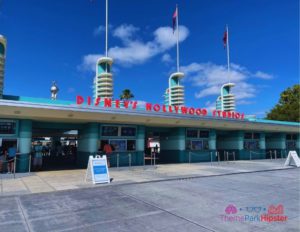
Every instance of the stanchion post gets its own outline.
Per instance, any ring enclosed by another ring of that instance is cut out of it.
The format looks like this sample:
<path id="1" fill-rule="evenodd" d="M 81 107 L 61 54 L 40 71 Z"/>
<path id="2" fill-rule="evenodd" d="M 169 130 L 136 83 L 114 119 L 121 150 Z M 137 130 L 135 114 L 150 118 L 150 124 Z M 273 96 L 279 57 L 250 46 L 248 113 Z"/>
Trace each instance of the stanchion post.
<path id="1" fill-rule="evenodd" d="M 235 157 L 235 152 L 233 152 L 233 154 L 234 162 L 236 160 Z"/>
<path id="2" fill-rule="evenodd" d="M 117 153 L 117 168 L 119 168 L 119 153 Z"/>
<path id="3" fill-rule="evenodd" d="M 29 167 L 28 171 L 30 174 L 31 170 L 31 154 L 29 154 Z"/>
<path id="4" fill-rule="evenodd" d="M 189 163 L 191 163 L 191 152 L 189 152 Z"/>
<path id="5" fill-rule="evenodd" d="M 129 167 L 131 167 L 131 153 L 128 154 L 129 162 Z"/>
<path id="6" fill-rule="evenodd" d="M 252 151 L 249 152 L 250 156 L 249 159 L 252 160 Z"/>
<path id="7" fill-rule="evenodd" d="M 13 172 L 14 174 L 14 179 L 15 179 L 16 165 L 16 155 L 14 158 L 14 166 L 13 164 L 14 168 L 13 166 L 14 170 Z"/>
<path id="8" fill-rule="evenodd" d="M 275 156 L 275 160 L 277 160 L 277 150 L 274 151 Z"/>
<path id="9" fill-rule="evenodd" d="M 218 160 L 218 164 L 220 164 L 220 156 L 219 152 L 217 152 Z"/>
<path id="10" fill-rule="evenodd" d="M 211 160 L 211 166 L 212 164 L 212 152 L 210 152 Z"/>
<path id="11" fill-rule="evenodd" d="M 154 152 L 154 166 L 156 166 L 156 152 Z"/>
<path id="12" fill-rule="evenodd" d="M 272 151 L 270 149 L 270 159 L 272 162 L 273 157 L 272 159 Z"/>

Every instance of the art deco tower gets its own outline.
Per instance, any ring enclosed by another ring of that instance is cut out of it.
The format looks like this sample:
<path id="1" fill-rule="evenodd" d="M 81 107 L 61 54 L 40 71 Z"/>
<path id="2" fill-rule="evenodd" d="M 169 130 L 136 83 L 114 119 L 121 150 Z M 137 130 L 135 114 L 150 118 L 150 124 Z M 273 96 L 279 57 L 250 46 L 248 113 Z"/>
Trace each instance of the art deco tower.
<path id="1" fill-rule="evenodd" d="M 112 98 L 113 96 L 113 77 L 111 71 L 111 67 L 113 62 L 112 58 L 108 57 L 108 0 L 106 0 L 106 28 L 105 49 L 105 57 L 101 57 L 97 62 L 96 67 L 96 75 L 94 81 L 94 98 L 96 99 L 97 97 L 106 98 Z"/>
<path id="2" fill-rule="evenodd" d="M 6 46 L 6 38 L 5 40 L 4 36 L 0 35 L 0 97 L 1 99 L 3 95 L 4 79 L 4 68 L 5 62 Z"/>
<path id="3" fill-rule="evenodd" d="M 235 110 L 235 97 L 233 93 L 232 95 L 232 90 L 231 90 L 235 85 L 235 84 L 230 82 L 230 74 L 231 76 L 230 69 L 229 49 L 229 36 L 228 27 L 226 24 L 226 30 L 225 30 L 223 39 L 224 47 L 227 51 L 227 69 L 228 79 L 228 83 L 224 84 L 221 88 L 221 95 L 217 98 L 216 103 L 216 109 L 228 112 L 234 112 Z"/>
<path id="4" fill-rule="evenodd" d="M 169 86 L 164 95 L 165 101 L 165 105 L 177 106 L 184 105 L 184 87 L 180 84 L 180 80 L 184 77 L 184 73 L 180 72 L 179 69 L 179 38 L 178 13 L 178 6 L 176 6 L 176 9 L 173 15 L 173 31 L 175 32 L 174 28 L 175 29 L 176 27 L 177 43 L 177 72 L 171 74 L 169 78 Z"/>
<path id="5" fill-rule="evenodd" d="M 216 109 L 228 112 L 234 112 L 235 110 L 235 97 L 231 90 L 235 85 L 232 83 L 226 83 L 228 84 L 224 84 L 221 88 L 221 95 L 217 98 L 216 105 Z"/>

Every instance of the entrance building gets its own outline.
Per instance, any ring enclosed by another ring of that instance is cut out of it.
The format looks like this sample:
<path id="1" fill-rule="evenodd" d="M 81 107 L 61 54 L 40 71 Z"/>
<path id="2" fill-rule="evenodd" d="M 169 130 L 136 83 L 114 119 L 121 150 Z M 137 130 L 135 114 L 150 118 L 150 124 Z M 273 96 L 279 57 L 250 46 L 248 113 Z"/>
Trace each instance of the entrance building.
<path id="1" fill-rule="evenodd" d="M 128 109 L 124 108 L 106 108 L 101 106 L 79 105 L 73 102 L 10 96 L 5 95 L 0 101 L 0 141 L 3 149 L 16 144 L 19 155 L 24 158 L 28 157 L 33 151 L 33 147 L 38 141 L 44 147 L 43 154 L 43 169 L 86 168 L 89 155 L 94 155 L 101 152 L 105 143 L 110 143 L 114 149 L 111 158 L 111 166 L 124 166 L 143 165 L 145 156 L 150 156 L 155 151 L 158 163 L 171 163 L 194 162 L 234 159 L 261 159 L 273 157 L 286 157 L 290 150 L 296 150 L 299 155 L 300 146 L 299 123 L 284 122 L 256 119 L 238 119 L 207 116 L 200 117 L 196 115 Z"/>

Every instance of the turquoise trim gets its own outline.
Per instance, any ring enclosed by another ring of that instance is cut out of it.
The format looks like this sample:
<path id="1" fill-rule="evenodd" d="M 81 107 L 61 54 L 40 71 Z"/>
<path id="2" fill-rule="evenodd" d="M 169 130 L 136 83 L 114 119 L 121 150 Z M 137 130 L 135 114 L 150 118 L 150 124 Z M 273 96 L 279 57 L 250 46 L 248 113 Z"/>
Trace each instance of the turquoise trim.
<path id="1" fill-rule="evenodd" d="M 296 122 L 292 122 L 280 121 L 272 120 L 260 119 L 252 118 L 249 118 L 245 119 L 246 121 L 255 122 L 261 123 L 272 124 L 285 125 L 296 126 L 300 127 L 300 123 Z"/>

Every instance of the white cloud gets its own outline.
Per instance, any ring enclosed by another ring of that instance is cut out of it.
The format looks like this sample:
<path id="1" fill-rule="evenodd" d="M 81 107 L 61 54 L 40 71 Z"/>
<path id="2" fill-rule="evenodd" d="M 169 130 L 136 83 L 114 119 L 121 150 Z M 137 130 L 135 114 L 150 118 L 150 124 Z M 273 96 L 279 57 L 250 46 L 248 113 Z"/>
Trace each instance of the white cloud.
<path id="1" fill-rule="evenodd" d="M 273 77 L 273 75 L 265 73 L 261 71 L 257 71 L 255 74 L 255 77 L 267 80 L 270 79 L 274 78 Z"/>
<path id="2" fill-rule="evenodd" d="M 105 32 L 105 26 L 101 25 L 100 26 L 94 29 L 94 35 L 97 36 Z"/>
<path id="3" fill-rule="evenodd" d="M 163 55 L 161 59 L 161 61 L 165 63 L 169 63 L 173 62 L 173 60 L 171 56 L 169 55 L 171 54 L 166 53 L 164 54 Z"/>
<path id="4" fill-rule="evenodd" d="M 90 54 L 85 56 L 84 55 L 82 63 L 77 67 L 79 69 L 77 70 L 84 71 L 95 71 L 96 65 L 98 59 L 104 55 L 101 54 Z"/>
<path id="5" fill-rule="evenodd" d="M 139 28 L 136 27 L 132 25 L 123 24 L 113 30 L 113 36 L 119 38 L 124 41 L 130 40 L 139 29 Z"/>
<path id="6" fill-rule="evenodd" d="M 117 63 L 124 66 L 128 66 L 137 64 L 141 64 L 147 61 L 153 57 L 160 54 L 164 53 L 168 50 L 176 45 L 176 30 L 174 34 L 171 27 L 160 27 L 156 29 L 153 33 L 153 39 L 145 42 L 140 39 L 136 38 L 136 32 L 140 29 L 132 25 L 123 24 L 116 28 L 112 31 L 112 35 L 120 39 L 123 45 L 119 46 L 111 47 L 108 52 L 110 57 L 112 57 L 115 61 Z M 94 70 L 97 59 L 101 55 L 93 54 L 88 54 L 83 57 L 82 65 L 79 65 L 79 69 L 84 70 Z M 189 31 L 187 27 L 183 26 L 179 26 L 179 42 L 183 41 L 189 36 Z"/>
<path id="7" fill-rule="evenodd" d="M 271 78 L 272 75 L 259 71 L 254 73 L 250 72 L 246 67 L 241 66 L 237 64 L 232 64 L 230 72 L 227 71 L 227 67 L 223 65 L 219 65 L 211 63 L 192 63 L 189 65 L 181 67 L 181 71 L 185 73 L 185 77 L 183 80 L 186 82 L 191 82 L 191 84 L 199 89 L 195 94 L 195 98 L 201 98 L 211 96 L 219 96 L 222 85 L 230 81 L 230 82 L 235 83 L 235 87 L 232 90 L 235 95 L 236 99 L 236 105 L 242 105 L 251 104 L 254 102 L 245 99 L 255 98 L 258 90 L 253 84 L 248 83 L 248 81 L 251 77 L 264 76 L 266 80 Z"/>
<path id="8" fill-rule="evenodd" d="M 215 109 L 216 105 L 216 103 L 215 102 L 207 101 L 205 104 L 207 110 L 210 111 Z"/>
<path id="9" fill-rule="evenodd" d="M 177 28 L 173 34 L 173 29 L 170 27 L 160 27 L 154 31 L 155 41 L 159 46 L 161 50 L 167 50 L 176 45 L 177 41 Z M 181 42 L 185 40 L 188 36 L 189 35 L 189 31 L 187 27 L 183 26 L 179 26 L 179 42 Z"/>
<path id="10" fill-rule="evenodd" d="M 157 29 L 153 32 L 154 39 L 150 41 L 146 42 L 137 39 L 133 39 L 135 34 L 132 34 L 138 30 L 134 26 L 127 27 L 123 26 L 121 32 L 118 32 L 118 36 L 123 34 L 123 37 L 119 37 L 122 41 L 124 45 L 123 47 L 113 47 L 109 49 L 109 55 L 113 57 L 119 64 L 126 65 L 140 64 L 145 62 L 155 56 L 159 54 L 163 53 L 171 48 L 176 45 L 176 37 L 173 33 L 171 27 L 161 27 Z M 184 25 L 179 27 L 180 32 L 179 41 L 182 42 L 188 37 L 189 31 Z"/>

